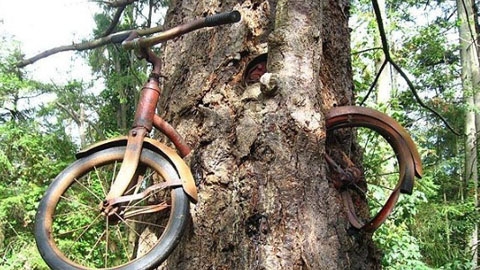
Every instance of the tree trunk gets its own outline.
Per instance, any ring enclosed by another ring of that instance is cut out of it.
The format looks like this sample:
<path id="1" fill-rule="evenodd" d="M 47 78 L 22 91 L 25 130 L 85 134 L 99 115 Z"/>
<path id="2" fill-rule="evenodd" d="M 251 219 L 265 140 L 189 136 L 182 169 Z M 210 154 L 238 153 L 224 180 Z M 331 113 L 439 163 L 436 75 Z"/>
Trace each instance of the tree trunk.
<path id="1" fill-rule="evenodd" d="M 194 150 L 190 160 L 193 173 L 201 178 L 199 182 L 199 203 L 191 208 L 192 223 L 180 244 L 160 269 L 376 269 L 379 263 L 370 235 L 351 230 L 339 193 L 327 179 L 327 172 L 324 160 L 325 144 L 325 129 L 323 113 L 333 106 L 351 105 L 353 84 L 351 71 L 348 20 L 348 3 L 344 1 L 273 1 L 261 0 L 244 1 L 212 0 L 208 1 L 172 0 L 166 19 L 167 26 L 207 14 L 235 9 L 242 13 L 241 23 L 198 31 L 164 44 L 164 73 L 166 77 L 160 110 L 185 138 Z M 261 79 L 269 86 L 257 84 L 246 86 L 242 84 L 242 76 L 249 61 L 268 48 L 268 74 Z"/>
<path id="2" fill-rule="evenodd" d="M 475 110 L 480 104 L 480 91 L 478 90 L 480 86 L 480 68 L 479 61 L 475 44 L 477 34 L 476 33 L 473 11 L 473 4 L 471 0 L 457 0 L 458 17 L 460 21 L 459 28 L 462 68 L 462 85 L 464 93 L 464 99 L 467 107 L 465 123 L 466 140 L 465 147 L 465 178 L 468 184 L 470 181 L 473 188 L 471 195 L 476 206 L 478 206 L 478 174 L 477 141 L 478 137 L 477 133 L 480 129 L 480 116 Z M 477 269 L 478 261 L 478 224 L 475 223 L 471 237 L 469 248 L 472 253 L 472 269 Z"/>

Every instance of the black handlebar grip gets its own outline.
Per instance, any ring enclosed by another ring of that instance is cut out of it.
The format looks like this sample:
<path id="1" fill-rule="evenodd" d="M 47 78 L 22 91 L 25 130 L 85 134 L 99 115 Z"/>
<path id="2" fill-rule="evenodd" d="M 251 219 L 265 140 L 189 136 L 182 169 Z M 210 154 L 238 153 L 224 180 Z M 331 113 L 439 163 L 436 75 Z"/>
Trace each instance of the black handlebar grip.
<path id="1" fill-rule="evenodd" d="M 219 26 L 220 25 L 234 23 L 238 22 L 241 18 L 241 15 L 239 11 L 234 10 L 234 11 L 216 14 L 215 15 L 207 16 L 205 19 L 205 23 L 207 27 Z"/>

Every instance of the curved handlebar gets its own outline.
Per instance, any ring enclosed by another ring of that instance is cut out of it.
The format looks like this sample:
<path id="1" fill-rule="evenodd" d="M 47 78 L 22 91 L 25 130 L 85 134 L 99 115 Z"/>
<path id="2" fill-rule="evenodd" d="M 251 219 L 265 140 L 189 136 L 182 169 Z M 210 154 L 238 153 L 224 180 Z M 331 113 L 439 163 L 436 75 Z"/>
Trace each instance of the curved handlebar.
<path id="1" fill-rule="evenodd" d="M 128 50 L 139 48 L 148 48 L 159 43 L 169 40 L 195 30 L 206 27 L 211 27 L 239 22 L 241 18 L 241 13 L 235 10 L 234 11 L 221 13 L 209 16 L 189 22 L 159 33 L 159 34 L 146 38 L 139 38 L 135 31 L 129 31 L 119 32 L 118 35 L 111 39 L 113 43 L 114 38 L 118 43 L 122 37 L 123 38 L 122 47 Z"/>

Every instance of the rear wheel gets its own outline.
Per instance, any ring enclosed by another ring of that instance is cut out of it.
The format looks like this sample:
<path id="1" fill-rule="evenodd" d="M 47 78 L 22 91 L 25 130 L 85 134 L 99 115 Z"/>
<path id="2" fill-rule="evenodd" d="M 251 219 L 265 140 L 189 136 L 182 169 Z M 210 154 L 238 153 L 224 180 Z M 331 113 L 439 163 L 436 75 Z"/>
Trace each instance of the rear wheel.
<path id="1" fill-rule="evenodd" d="M 52 269 L 152 269 L 164 261 L 177 244 L 184 230 L 189 210 L 189 200 L 181 186 L 167 187 L 158 184 L 166 181 L 178 179 L 178 174 L 173 165 L 162 155 L 147 149 L 143 149 L 136 175 L 125 195 L 146 194 L 139 199 L 119 204 L 117 211 L 110 215 L 102 213 L 102 203 L 119 170 L 126 147 L 113 147 L 82 158 L 73 163 L 58 176 L 48 189 L 39 206 L 36 218 L 35 231 L 36 242 L 42 257 Z"/>
<path id="2" fill-rule="evenodd" d="M 391 213 L 401 193 L 412 193 L 415 175 L 420 176 L 421 172 L 421 164 L 414 144 L 407 132 L 394 120 L 386 115 L 375 110 L 362 107 L 346 106 L 334 108 L 326 114 L 327 136 L 327 154 L 326 159 L 331 169 L 330 175 L 336 187 L 340 190 L 350 223 L 356 228 L 369 232 L 375 231 L 387 218 Z M 336 152 L 331 149 L 343 149 Z"/>

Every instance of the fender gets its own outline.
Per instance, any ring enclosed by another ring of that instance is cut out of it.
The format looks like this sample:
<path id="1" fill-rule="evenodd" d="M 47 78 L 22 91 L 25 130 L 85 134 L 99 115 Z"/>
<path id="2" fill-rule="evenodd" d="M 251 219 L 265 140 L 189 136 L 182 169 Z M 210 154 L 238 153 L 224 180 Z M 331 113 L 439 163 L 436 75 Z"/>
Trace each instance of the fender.
<path id="1" fill-rule="evenodd" d="M 387 115 L 376 110 L 364 107 L 352 106 L 341 106 L 330 109 L 325 115 L 326 121 L 326 126 L 327 130 L 331 127 L 338 123 L 344 123 L 355 124 L 354 120 L 350 120 L 354 115 L 356 119 L 361 119 L 371 124 L 370 129 L 380 131 L 374 127 L 381 126 L 388 130 L 385 138 L 391 142 L 395 137 L 398 143 L 403 143 L 403 146 L 396 151 L 404 150 L 408 151 L 407 158 L 410 157 L 412 164 L 408 163 L 403 172 L 411 172 L 411 174 L 404 174 L 403 177 L 406 177 L 402 184 L 401 191 L 403 193 L 412 194 L 414 177 L 422 178 L 422 164 L 421 159 L 415 144 L 407 131 L 397 122 L 392 118 Z M 413 169 L 408 168 L 411 165 Z"/>
<path id="2" fill-rule="evenodd" d="M 144 138 L 143 148 L 144 147 L 160 154 L 167 158 L 174 166 L 178 173 L 182 182 L 182 186 L 186 194 L 189 196 L 193 203 L 198 203 L 198 196 L 196 187 L 194 179 L 189 167 L 179 155 L 171 148 L 156 140 L 149 138 Z M 121 136 L 96 143 L 80 151 L 76 154 L 76 158 L 79 159 L 92 154 L 99 151 L 112 147 L 121 146 L 126 146 L 128 138 L 127 136 Z"/>

